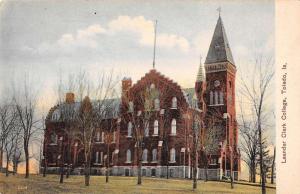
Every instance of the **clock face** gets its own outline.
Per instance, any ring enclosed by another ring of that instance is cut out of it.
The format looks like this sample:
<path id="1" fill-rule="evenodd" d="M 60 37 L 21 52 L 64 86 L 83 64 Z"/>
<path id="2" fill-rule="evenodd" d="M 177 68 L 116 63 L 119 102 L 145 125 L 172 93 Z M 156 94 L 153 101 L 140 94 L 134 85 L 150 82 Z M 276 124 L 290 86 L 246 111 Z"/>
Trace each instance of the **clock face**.
<path id="1" fill-rule="evenodd" d="M 221 81 L 217 80 L 215 81 L 214 82 L 214 86 L 216 87 L 220 86 L 220 82 Z"/>

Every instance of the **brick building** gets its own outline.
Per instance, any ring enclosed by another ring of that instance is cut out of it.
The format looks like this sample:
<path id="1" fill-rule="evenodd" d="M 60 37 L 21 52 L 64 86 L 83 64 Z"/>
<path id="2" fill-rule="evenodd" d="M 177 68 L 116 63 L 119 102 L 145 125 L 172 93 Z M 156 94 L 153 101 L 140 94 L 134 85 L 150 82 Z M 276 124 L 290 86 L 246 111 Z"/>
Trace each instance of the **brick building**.
<path id="1" fill-rule="evenodd" d="M 95 131 L 91 156 L 91 174 L 104 174 L 107 165 L 104 161 L 109 161 L 109 170 L 111 175 L 136 176 L 139 159 L 142 164 L 142 176 L 148 176 L 163 177 L 167 176 L 185 178 L 191 177 L 192 151 L 195 147 L 193 143 L 194 124 L 196 120 L 200 122 L 198 136 L 200 137 L 199 152 L 197 156 L 198 178 L 204 178 L 206 168 L 209 179 L 219 180 L 224 174 L 228 175 L 232 168 L 236 180 L 240 169 L 240 154 L 237 147 L 238 141 L 238 132 L 235 109 L 235 79 L 236 69 L 221 17 L 219 17 L 204 65 L 200 64 L 195 83 L 195 87 L 183 89 L 174 81 L 166 77 L 154 69 L 145 74 L 137 83 L 133 84 L 130 78 L 123 78 L 122 83 L 122 94 L 120 99 L 109 99 L 109 103 L 114 104 L 110 114 L 106 115 L 104 124 Z M 69 106 L 76 112 L 81 108 L 81 103 L 75 101 L 74 94 L 68 93 L 64 104 L 54 107 L 50 110 L 46 120 L 46 125 L 44 147 L 44 161 L 41 169 L 46 166 L 47 172 L 57 172 L 61 163 L 72 167 L 71 173 L 82 173 L 84 162 L 83 146 L 80 140 L 80 135 L 76 136 L 72 130 L 77 125 L 71 120 L 62 119 L 63 115 L 67 115 L 64 111 Z M 68 115 L 69 118 L 74 118 L 74 115 Z M 104 139 L 111 137 L 109 142 Z"/>

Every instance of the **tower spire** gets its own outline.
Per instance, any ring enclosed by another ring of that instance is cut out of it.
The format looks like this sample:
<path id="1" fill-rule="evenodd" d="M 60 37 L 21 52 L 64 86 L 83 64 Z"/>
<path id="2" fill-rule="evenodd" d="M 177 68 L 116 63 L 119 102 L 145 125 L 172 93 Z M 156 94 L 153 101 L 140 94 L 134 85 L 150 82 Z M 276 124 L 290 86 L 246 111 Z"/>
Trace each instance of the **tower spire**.
<path id="1" fill-rule="evenodd" d="M 200 64 L 198 72 L 196 79 L 196 82 L 203 82 L 207 79 L 206 78 L 205 70 L 202 64 L 202 57 L 200 54 Z"/>
<path id="2" fill-rule="evenodd" d="M 157 20 L 155 20 L 154 36 L 154 41 L 153 56 L 153 69 L 155 69 L 155 64 L 156 50 L 156 38 L 157 24 Z"/>
<path id="3" fill-rule="evenodd" d="M 220 5 L 217 9 L 217 10 L 219 13 L 219 17 L 221 17 L 221 7 Z"/>
<path id="4" fill-rule="evenodd" d="M 225 31 L 225 29 L 223 25 L 222 19 L 220 15 L 221 10 L 218 7 L 219 15 L 219 16 L 214 32 L 210 45 L 209 49 L 205 62 L 205 64 L 208 64 L 221 62 L 225 62 L 227 61 L 234 65 L 234 61 L 232 55 L 232 54 L 227 37 Z"/>

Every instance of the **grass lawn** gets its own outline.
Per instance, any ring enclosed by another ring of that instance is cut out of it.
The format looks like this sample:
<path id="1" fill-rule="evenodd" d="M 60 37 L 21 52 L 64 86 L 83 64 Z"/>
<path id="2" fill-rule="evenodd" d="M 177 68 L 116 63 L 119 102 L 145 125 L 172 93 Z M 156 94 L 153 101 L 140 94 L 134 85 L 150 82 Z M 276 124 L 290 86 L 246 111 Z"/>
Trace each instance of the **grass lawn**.
<path id="1" fill-rule="evenodd" d="M 84 186 L 84 176 L 72 176 L 65 180 L 64 184 L 59 184 L 59 175 L 47 175 L 47 177 L 43 177 L 40 175 L 31 175 L 29 179 L 25 179 L 23 175 L 19 175 L 6 177 L 4 174 L 0 174 L 0 194 L 17 193 L 51 194 L 60 193 L 105 193 L 122 194 L 120 193 L 141 194 L 145 193 L 150 194 L 166 193 L 175 194 L 198 193 L 209 194 L 238 193 L 249 194 L 260 193 L 260 187 L 236 184 L 234 189 L 230 189 L 230 183 L 210 181 L 206 182 L 198 181 L 198 189 L 195 191 L 192 190 L 192 181 L 190 180 L 159 179 L 155 178 L 147 178 L 143 177 L 141 186 L 137 186 L 136 182 L 137 178 L 135 177 L 109 177 L 110 179 L 108 184 L 105 183 L 105 176 L 92 176 L 89 187 Z M 276 189 L 267 189 L 267 193 L 275 193 Z"/>

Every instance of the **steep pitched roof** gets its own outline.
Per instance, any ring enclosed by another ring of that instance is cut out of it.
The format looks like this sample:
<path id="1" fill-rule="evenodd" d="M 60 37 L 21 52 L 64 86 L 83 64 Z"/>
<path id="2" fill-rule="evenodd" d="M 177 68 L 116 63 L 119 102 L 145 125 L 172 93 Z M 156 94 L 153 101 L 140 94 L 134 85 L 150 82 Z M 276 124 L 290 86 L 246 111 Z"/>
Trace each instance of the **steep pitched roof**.
<path id="1" fill-rule="evenodd" d="M 219 16 L 215 29 L 212 39 L 209 49 L 206 59 L 205 64 L 207 64 L 219 62 L 224 62 L 228 61 L 234 65 L 234 61 L 232 55 L 232 54 L 228 41 L 223 24 L 221 17 Z"/>
<path id="2" fill-rule="evenodd" d="M 200 64 L 198 72 L 196 79 L 196 82 L 202 82 L 206 81 L 206 76 L 205 69 L 200 61 Z"/>

